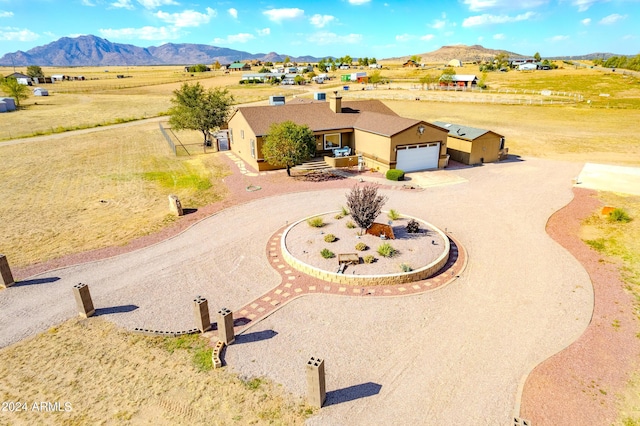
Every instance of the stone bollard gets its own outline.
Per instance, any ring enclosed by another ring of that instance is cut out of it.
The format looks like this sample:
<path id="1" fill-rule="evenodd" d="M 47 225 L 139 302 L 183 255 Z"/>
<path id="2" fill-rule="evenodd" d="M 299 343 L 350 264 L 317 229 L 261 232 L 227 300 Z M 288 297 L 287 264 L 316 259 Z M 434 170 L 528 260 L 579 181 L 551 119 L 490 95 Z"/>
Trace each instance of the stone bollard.
<path id="1" fill-rule="evenodd" d="M 196 323 L 197 328 L 203 333 L 211 329 L 211 324 L 209 312 L 207 299 L 198 295 L 194 301 L 194 312 Z"/>
<path id="2" fill-rule="evenodd" d="M 0 254 L 0 288 L 7 288 L 15 284 L 13 276 L 7 259 L 4 254 Z"/>
<path id="3" fill-rule="evenodd" d="M 235 340 L 233 313 L 226 308 L 222 308 L 218 313 L 218 330 L 219 340 L 228 345 L 234 342 Z"/>
<path id="4" fill-rule="evenodd" d="M 324 366 L 324 360 L 317 358 L 311 357 L 306 365 L 307 387 L 307 401 L 309 405 L 319 408 L 321 408 L 326 399 L 325 375 Z"/>
<path id="5" fill-rule="evenodd" d="M 184 214 L 183 211 L 180 200 L 179 199 L 176 195 L 169 195 L 169 208 L 171 212 L 177 216 L 181 216 Z"/>
<path id="6" fill-rule="evenodd" d="M 87 318 L 93 315 L 95 312 L 88 286 L 82 283 L 78 283 L 80 284 L 75 285 L 73 289 L 80 317 L 81 316 Z"/>

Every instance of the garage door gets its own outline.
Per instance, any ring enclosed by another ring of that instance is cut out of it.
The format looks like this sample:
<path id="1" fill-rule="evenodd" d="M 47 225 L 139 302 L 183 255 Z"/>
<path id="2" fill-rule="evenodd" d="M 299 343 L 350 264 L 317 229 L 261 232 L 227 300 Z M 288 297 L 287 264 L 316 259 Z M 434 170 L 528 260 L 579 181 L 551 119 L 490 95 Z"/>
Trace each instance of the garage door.
<path id="1" fill-rule="evenodd" d="M 438 167 L 438 163 L 440 148 L 440 142 L 426 145 L 414 145 L 399 147 L 398 146 L 396 160 L 397 158 L 396 168 L 408 172 L 430 169 L 434 169 Z"/>

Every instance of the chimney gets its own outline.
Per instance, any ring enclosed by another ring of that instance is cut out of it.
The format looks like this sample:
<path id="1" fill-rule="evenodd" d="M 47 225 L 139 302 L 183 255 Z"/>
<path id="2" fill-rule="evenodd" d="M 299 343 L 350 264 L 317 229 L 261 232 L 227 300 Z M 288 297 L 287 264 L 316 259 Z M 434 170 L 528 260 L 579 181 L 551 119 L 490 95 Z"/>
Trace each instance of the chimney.
<path id="1" fill-rule="evenodd" d="M 335 113 L 341 113 L 342 111 L 341 101 L 342 97 L 338 95 L 338 91 L 333 91 L 334 95 L 330 99 L 330 109 Z"/>

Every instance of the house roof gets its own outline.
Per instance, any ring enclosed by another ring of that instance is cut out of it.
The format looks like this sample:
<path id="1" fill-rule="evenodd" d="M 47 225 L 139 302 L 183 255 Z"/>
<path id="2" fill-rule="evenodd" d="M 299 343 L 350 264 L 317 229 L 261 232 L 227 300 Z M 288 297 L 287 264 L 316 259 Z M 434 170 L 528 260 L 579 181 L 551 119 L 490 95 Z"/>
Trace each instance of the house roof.
<path id="1" fill-rule="evenodd" d="M 26 78 L 30 79 L 31 77 L 27 75 L 17 72 L 15 72 L 11 74 L 6 76 L 6 78 L 17 78 L 15 79 L 22 78 Z"/>
<path id="2" fill-rule="evenodd" d="M 457 124 L 449 123 L 438 121 L 434 121 L 433 124 L 446 129 L 449 130 L 449 136 L 455 137 L 461 139 L 472 141 L 482 136 L 487 133 L 493 133 L 499 136 L 503 136 L 488 130 L 465 126 Z"/>
<path id="3" fill-rule="evenodd" d="M 238 68 L 242 69 L 243 68 L 248 64 L 245 63 L 234 63 L 230 65 L 229 68 L 234 68 L 232 69 Z"/>
<path id="4" fill-rule="evenodd" d="M 257 137 L 266 135 L 271 124 L 290 120 L 300 125 L 307 125 L 315 132 L 327 131 L 352 128 L 388 136 L 391 136 L 420 122 L 419 120 L 408 119 L 399 116 L 380 101 L 376 100 L 342 102 L 342 113 L 334 113 L 330 108 L 330 103 L 326 101 L 312 101 L 299 98 L 286 105 L 241 107 L 235 112 L 242 114 Z"/>
<path id="5" fill-rule="evenodd" d="M 478 78 L 477 77 L 476 75 L 468 75 L 458 74 L 452 76 L 452 81 L 462 81 L 466 82 L 471 81 L 473 81 Z"/>

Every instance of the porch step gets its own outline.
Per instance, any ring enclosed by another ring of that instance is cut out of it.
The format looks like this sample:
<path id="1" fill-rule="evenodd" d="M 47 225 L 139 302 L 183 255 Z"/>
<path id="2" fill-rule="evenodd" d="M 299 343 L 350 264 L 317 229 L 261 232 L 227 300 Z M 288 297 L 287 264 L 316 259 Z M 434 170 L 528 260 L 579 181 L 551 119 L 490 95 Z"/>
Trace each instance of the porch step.
<path id="1" fill-rule="evenodd" d="M 330 169 L 331 167 L 324 161 L 320 159 L 316 159 L 303 163 L 292 168 L 293 170 L 308 171 L 319 170 Z"/>

